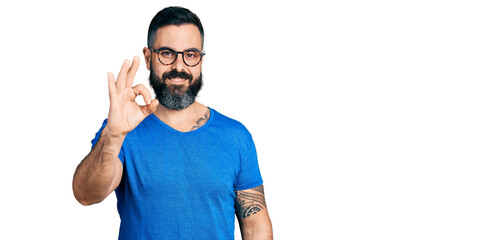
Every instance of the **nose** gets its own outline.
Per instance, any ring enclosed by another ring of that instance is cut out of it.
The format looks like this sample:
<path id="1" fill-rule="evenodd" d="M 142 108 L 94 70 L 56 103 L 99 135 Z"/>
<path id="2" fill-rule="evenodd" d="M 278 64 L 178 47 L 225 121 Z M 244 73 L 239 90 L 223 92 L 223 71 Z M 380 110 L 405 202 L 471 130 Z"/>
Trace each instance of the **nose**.
<path id="1" fill-rule="evenodd" d="M 187 67 L 184 62 L 183 59 L 183 54 L 180 52 L 178 52 L 177 55 L 177 57 L 175 61 L 172 65 L 172 68 L 177 70 L 178 72 L 182 72 L 185 67 Z M 180 53 L 180 57 L 179 55 Z"/>

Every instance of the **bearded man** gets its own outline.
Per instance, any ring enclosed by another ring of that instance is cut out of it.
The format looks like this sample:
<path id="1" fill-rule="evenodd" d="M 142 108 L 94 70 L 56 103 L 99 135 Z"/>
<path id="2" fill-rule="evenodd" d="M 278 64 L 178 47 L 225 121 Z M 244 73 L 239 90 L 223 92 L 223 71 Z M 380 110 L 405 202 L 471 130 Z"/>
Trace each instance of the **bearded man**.
<path id="1" fill-rule="evenodd" d="M 134 78 L 141 60 L 136 56 L 131 63 L 125 60 L 116 79 L 112 73 L 108 73 L 108 85 L 110 104 L 109 115 L 92 141 L 92 150 L 81 162 L 74 173 L 73 191 L 76 198 L 83 206 L 99 203 L 115 190 L 117 198 L 117 207 L 121 219 L 119 239 L 234 239 L 235 216 L 237 215 L 243 239 L 272 239 L 272 228 L 264 197 L 263 182 L 258 165 L 255 145 L 249 132 L 241 123 L 197 102 L 196 97 L 202 86 L 202 72 L 204 32 L 199 18 L 186 8 L 170 7 L 159 11 L 149 26 L 148 46 L 143 49 L 144 58 L 150 74 L 149 81 L 157 97 L 153 101 L 147 88 L 141 84 L 133 86 Z M 141 94 L 146 104 L 141 107 L 134 99 Z"/>

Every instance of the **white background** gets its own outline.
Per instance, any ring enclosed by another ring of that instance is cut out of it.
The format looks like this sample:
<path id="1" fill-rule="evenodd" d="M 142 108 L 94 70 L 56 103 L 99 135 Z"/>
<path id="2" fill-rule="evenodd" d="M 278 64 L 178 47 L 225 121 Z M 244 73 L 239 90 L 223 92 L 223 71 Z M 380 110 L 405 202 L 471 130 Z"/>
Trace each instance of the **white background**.
<path id="1" fill-rule="evenodd" d="M 189 8 L 201 18 L 205 29 L 205 58 L 203 68 L 205 85 L 198 98 L 200 102 L 244 123 L 253 135 L 264 180 L 266 198 L 276 239 L 481 239 L 481 166 L 480 159 L 481 130 L 480 97 L 481 83 L 481 8 L 477 1 L 370 1 L 296 1 L 282 2 L 244 1 L 237 3 L 188 1 L 71 1 L 21 1 L 0 3 L 1 148 L 0 183 L 0 239 L 117 239 L 119 223 L 114 194 L 98 205 L 82 207 L 72 195 L 71 181 L 76 166 L 90 150 L 90 141 L 108 114 L 107 72 L 118 73 L 123 59 L 141 55 L 146 42 L 148 25 L 157 11 L 173 4 Z M 148 72 L 143 61 L 135 82 L 147 85 Z"/>

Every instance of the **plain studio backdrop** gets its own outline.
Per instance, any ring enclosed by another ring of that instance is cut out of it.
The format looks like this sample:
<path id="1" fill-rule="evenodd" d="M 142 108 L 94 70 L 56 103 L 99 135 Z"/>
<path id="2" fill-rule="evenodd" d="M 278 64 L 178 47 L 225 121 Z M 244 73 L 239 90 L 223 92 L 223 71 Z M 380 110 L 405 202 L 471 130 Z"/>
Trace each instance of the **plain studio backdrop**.
<path id="1" fill-rule="evenodd" d="M 480 149 L 481 139 L 480 89 L 481 71 L 481 9 L 478 1 L 243 1 L 238 3 L 187 1 L 32 1 L 2 2 L 0 7 L 1 41 L 1 112 L 0 219 L 0 239 L 117 239 L 120 220 L 116 208 L 116 198 L 113 194 L 100 204 L 84 207 L 75 201 L 71 188 L 72 176 L 77 165 L 90 150 L 90 142 L 108 114 L 107 72 L 118 73 L 123 60 L 142 55 L 142 49 L 146 44 L 148 25 L 156 12 L 167 6 L 178 5 L 189 8 L 201 18 L 205 31 L 204 87 L 198 101 L 242 122 L 253 135 L 264 180 L 266 198 L 276 239 L 481 239 Z M 149 86 L 146 65 L 142 61 L 134 83 Z M 240 239 L 239 228 L 235 238 Z"/>

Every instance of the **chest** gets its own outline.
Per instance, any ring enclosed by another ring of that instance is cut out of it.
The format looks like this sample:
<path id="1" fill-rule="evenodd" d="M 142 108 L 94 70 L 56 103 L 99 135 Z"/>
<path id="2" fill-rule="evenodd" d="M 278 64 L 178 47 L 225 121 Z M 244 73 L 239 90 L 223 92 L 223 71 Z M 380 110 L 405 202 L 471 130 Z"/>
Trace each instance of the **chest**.
<path id="1" fill-rule="evenodd" d="M 191 137 L 166 135 L 155 137 L 145 138 L 129 144 L 125 151 L 124 170 L 124 183 L 129 190 L 143 195 L 156 195 L 161 194 L 174 196 L 187 193 L 196 194 L 200 197 L 205 196 L 232 195 L 236 177 L 239 167 L 239 154 L 234 143 L 226 143 L 224 139 L 215 138 L 211 139 Z"/>

